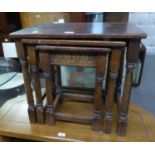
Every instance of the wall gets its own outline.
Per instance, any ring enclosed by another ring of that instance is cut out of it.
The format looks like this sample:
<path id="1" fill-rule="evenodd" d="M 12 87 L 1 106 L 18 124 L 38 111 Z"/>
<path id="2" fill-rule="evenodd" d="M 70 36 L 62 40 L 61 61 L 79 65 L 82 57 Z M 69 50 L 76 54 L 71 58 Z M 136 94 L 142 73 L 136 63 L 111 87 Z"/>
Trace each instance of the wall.
<path id="1" fill-rule="evenodd" d="M 129 22 L 133 23 L 135 24 L 145 32 L 147 33 L 148 37 L 144 40 L 142 41 L 146 47 L 147 49 L 147 54 L 155 54 L 155 13 L 130 13 L 129 16 Z"/>
<path id="2" fill-rule="evenodd" d="M 64 22 L 69 22 L 71 20 L 71 16 L 70 13 L 64 12 L 66 13 L 62 12 L 31 12 L 25 13 L 21 12 L 20 15 L 21 22 L 22 26 L 22 28 L 30 27 L 38 24 L 51 23 L 52 23 L 58 20 L 59 19 L 63 18 L 66 21 Z"/>

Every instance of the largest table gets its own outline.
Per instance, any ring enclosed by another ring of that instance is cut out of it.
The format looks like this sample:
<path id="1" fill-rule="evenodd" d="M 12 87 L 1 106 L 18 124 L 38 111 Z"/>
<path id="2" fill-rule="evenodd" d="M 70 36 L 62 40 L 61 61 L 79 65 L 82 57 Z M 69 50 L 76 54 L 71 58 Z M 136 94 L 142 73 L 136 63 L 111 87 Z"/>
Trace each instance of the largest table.
<path id="1" fill-rule="evenodd" d="M 126 46 L 127 50 L 126 55 L 126 73 L 122 99 L 119 106 L 118 132 L 120 135 L 124 135 L 126 131 L 128 113 L 128 109 L 130 97 L 133 71 L 137 63 L 141 39 L 146 38 L 146 34 L 144 33 L 138 28 L 134 25 L 129 23 L 66 23 L 64 24 L 50 24 L 40 25 L 29 28 L 23 29 L 10 34 L 11 39 L 15 41 L 17 49 L 18 56 L 20 59 L 21 64 L 24 77 L 25 84 L 25 88 L 29 107 L 28 109 L 31 123 L 36 121 L 34 116 L 35 108 L 32 92 L 30 77 L 28 70 L 28 65 L 30 65 L 33 72 L 34 77 L 35 81 L 39 81 L 38 70 L 36 66 L 37 62 L 37 57 L 34 52 L 29 52 L 29 57 L 27 57 L 28 54 L 23 43 L 24 41 L 32 44 L 28 47 L 32 51 L 36 45 L 44 44 L 44 40 L 46 43 L 50 40 L 56 39 L 73 41 L 77 40 L 106 41 L 122 41 L 126 42 Z M 41 92 L 36 90 L 36 98 L 38 105 L 41 101 Z M 40 83 L 35 83 L 35 88 L 40 90 Z M 108 119 L 113 117 L 108 113 Z"/>

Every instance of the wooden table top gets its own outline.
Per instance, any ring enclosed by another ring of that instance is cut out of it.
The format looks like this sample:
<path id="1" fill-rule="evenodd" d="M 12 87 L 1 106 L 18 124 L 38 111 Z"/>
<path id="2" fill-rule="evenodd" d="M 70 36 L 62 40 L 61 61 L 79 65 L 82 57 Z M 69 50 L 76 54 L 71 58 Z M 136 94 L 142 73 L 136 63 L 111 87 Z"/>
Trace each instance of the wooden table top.
<path id="1" fill-rule="evenodd" d="M 111 134 L 106 134 L 102 132 L 95 132 L 91 130 L 91 126 L 83 124 L 72 123 L 60 122 L 58 120 L 54 126 L 34 124 L 30 124 L 29 121 L 27 110 L 26 96 L 24 95 L 15 98 L 10 100 L 5 103 L 0 109 L 0 142 L 1 140 L 1 136 L 13 137 L 31 140 L 36 141 L 155 141 L 155 119 L 153 115 L 137 105 L 131 104 L 129 108 L 129 121 L 127 129 L 127 134 L 125 137 L 121 137 L 116 134 L 117 116 L 116 112 L 114 112 L 113 126 Z M 93 109 L 93 105 L 84 103 L 68 102 L 70 103 L 63 103 L 62 106 L 63 106 L 59 111 L 64 110 L 62 111 L 70 114 L 90 116 Z M 58 135 L 59 133 L 66 133 L 65 138 Z"/>
<path id="2" fill-rule="evenodd" d="M 65 38 L 74 39 L 78 38 L 85 39 L 109 39 L 107 38 L 114 39 L 133 39 L 133 38 L 137 39 L 146 38 L 146 34 L 133 24 L 129 23 L 116 22 L 102 23 L 98 22 L 100 23 L 69 23 L 59 24 L 61 23 L 53 24 L 48 24 L 38 25 L 30 28 L 26 28 L 12 33 L 10 34 L 10 38 L 13 39 L 32 38 L 30 39 L 39 38 Z"/>

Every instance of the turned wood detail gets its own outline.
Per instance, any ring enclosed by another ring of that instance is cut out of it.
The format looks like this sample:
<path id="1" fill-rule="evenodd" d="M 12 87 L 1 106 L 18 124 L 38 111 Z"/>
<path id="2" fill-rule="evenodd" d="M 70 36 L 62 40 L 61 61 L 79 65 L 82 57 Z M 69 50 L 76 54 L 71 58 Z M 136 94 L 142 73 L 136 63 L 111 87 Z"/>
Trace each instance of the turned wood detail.
<path id="1" fill-rule="evenodd" d="M 50 49 L 53 50 L 53 49 L 50 45 L 50 48 L 48 47 L 43 46 L 43 47 L 40 46 L 36 48 L 39 53 L 39 58 L 41 63 L 40 67 L 41 66 L 44 72 L 46 83 L 47 102 L 46 113 L 46 120 L 48 124 L 53 124 L 55 123 L 55 119 L 57 119 L 55 111 L 56 105 L 60 102 L 62 102 L 61 98 L 68 94 L 62 93 L 61 75 L 60 66 L 58 65 L 53 64 L 53 57 L 54 53 L 51 52 Z M 103 53 L 96 54 L 94 53 L 95 64 L 96 68 L 96 84 L 95 91 L 94 106 L 94 110 L 92 118 L 92 129 L 95 130 L 101 130 L 101 119 L 103 118 L 101 115 L 101 110 L 103 106 L 103 101 L 102 97 L 103 93 L 103 84 L 105 69 L 106 64 L 107 56 L 110 50 L 106 49 L 107 53 L 100 49 Z M 72 96 L 68 96 L 69 98 L 71 97 L 76 100 L 83 99 L 89 100 L 90 101 L 94 101 L 92 100 L 94 99 L 87 95 L 88 96 L 80 96 L 80 93 L 79 95 L 73 94 Z M 59 55 L 60 52 L 64 47 L 59 48 L 55 47 L 53 48 L 59 50 L 55 54 L 56 56 L 60 56 L 61 59 L 62 55 Z M 54 73 L 53 69 L 51 72 L 50 68 L 52 67 L 56 68 L 55 69 L 55 78 L 54 77 L 55 82 L 52 84 L 53 79 L 52 81 L 53 76 L 51 75 Z M 54 84 L 55 83 L 56 87 L 56 95 L 55 100 L 53 96 L 52 98 Z M 64 115 L 64 119 L 74 120 L 75 118 L 68 118 L 68 115 Z M 83 122 L 84 121 L 82 117 L 81 118 L 77 118 L 77 120 L 79 120 L 79 122 Z M 72 66 L 76 66 L 77 60 L 76 60 Z M 70 54 L 74 57 L 78 55 L 76 54 Z M 85 55 L 85 57 L 89 57 L 89 53 L 88 55 Z M 90 121 L 90 119 L 85 119 L 86 122 L 86 120 Z M 80 57 L 80 53 L 79 53 L 78 57 Z M 71 53 L 72 52 L 70 48 L 69 48 Z M 72 49 L 74 50 L 76 47 Z M 85 49 L 83 48 L 81 49 L 83 50 Z M 80 47 L 77 48 L 80 49 Z M 89 48 L 86 49 L 85 50 L 89 50 L 87 49 Z M 68 56 L 69 58 L 69 53 Z"/>
<path id="2" fill-rule="evenodd" d="M 127 56 L 126 73 L 125 82 L 124 87 L 122 100 L 119 107 L 119 112 L 118 127 L 118 131 L 117 131 L 120 136 L 124 136 L 126 133 L 128 117 L 128 111 L 130 98 L 132 82 L 133 76 L 133 72 L 136 66 L 136 65 L 138 58 L 139 51 L 140 47 L 140 41 L 139 39 L 135 40 L 130 40 L 128 44 Z"/>
<path id="3" fill-rule="evenodd" d="M 127 63 L 126 68 L 127 71 L 126 72 L 125 82 L 124 91 L 123 95 L 122 102 L 120 105 L 119 119 L 119 123 L 118 134 L 121 135 L 125 135 L 127 126 L 128 118 L 128 109 L 130 97 L 129 93 L 130 95 L 131 93 L 131 89 L 133 74 L 134 68 L 135 70 L 136 64 L 134 63 Z"/>
<path id="4" fill-rule="evenodd" d="M 106 111 L 105 113 L 104 120 L 108 121 L 112 121 L 112 112 L 108 112 Z"/>
<path id="5" fill-rule="evenodd" d="M 102 91 L 103 87 L 103 83 L 105 71 L 106 61 L 106 56 L 108 55 L 97 55 L 96 64 L 97 62 L 96 67 L 96 78 L 95 93 L 94 109 L 93 118 L 92 129 L 95 130 L 101 130 L 101 121 L 102 115 L 101 117 L 102 112 L 101 110 L 103 106 Z"/>
<path id="6" fill-rule="evenodd" d="M 35 123 L 37 121 L 36 118 L 35 112 L 36 110 L 34 103 L 32 92 L 32 89 L 28 80 L 29 76 L 27 75 L 28 73 L 28 65 L 26 60 L 20 59 L 20 62 L 22 69 L 24 80 L 25 86 L 25 90 L 27 93 L 26 92 L 28 104 L 28 112 L 30 120 L 31 123 Z M 25 82 L 26 81 L 28 82 Z"/>
<path id="7" fill-rule="evenodd" d="M 25 49 L 21 43 L 20 41 L 16 41 L 15 43 L 16 45 L 18 57 L 19 57 L 22 70 L 24 81 L 26 96 L 27 97 L 28 109 L 29 118 L 31 123 L 35 123 L 37 121 L 36 118 L 35 107 L 33 97 L 31 85 L 31 84 L 30 80 L 31 82 L 30 76 L 28 70 L 27 54 L 26 50 Z"/>
<path id="8" fill-rule="evenodd" d="M 39 68 L 36 66 L 31 66 L 31 69 L 32 73 L 38 73 L 39 72 Z"/>
<path id="9" fill-rule="evenodd" d="M 43 124 L 45 120 L 44 112 L 44 108 L 42 100 L 41 86 L 40 81 L 39 65 L 38 58 L 39 56 L 37 51 L 35 51 L 35 47 L 31 46 L 27 46 L 26 50 L 27 48 L 29 66 L 31 70 L 32 74 L 32 83 L 35 91 L 36 103 L 36 110 L 37 122 L 41 124 Z"/>
<path id="10" fill-rule="evenodd" d="M 109 57 L 108 76 L 107 83 L 106 97 L 105 101 L 104 116 L 104 124 L 103 131 L 106 133 L 110 133 L 112 128 L 112 121 L 113 105 L 115 97 L 116 87 L 116 86 L 118 75 L 119 70 L 120 66 L 121 57 L 122 49 L 120 48 L 113 48 L 110 56 Z"/>
<path id="11" fill-rule="evenodd" d="M 98 74 L 96 77 L 96 81 L 99 83 L 102 83 L 104 79 L 104 76 L 102 74 Z"/>
<path id="12" fill-rule="evenodd" d="M 52 125 L 56 122 L 55 121 L 53 102 L 54 98 L 53 100 L 53 90 L 54 92 L 53 87 L 54 83 L 53 82 L 53 75 L 51 74 L 54 74 L 53 70 L 50 65 L 50 54 L 46 52 L 42 52 L 38 51 L 39 53 L 39 59 L 43 59 L 44 63 L 42 63 L 42 69 L 44 73 L 45 80 L 46 94 L 47 99 L 46 110 L 46 123 Z"/>
<path id="13" fill-rule="evenodd" d="M 100 130 L 101 124 L 100 126 L 101 120 L 101 112 L 98 110 L 94 110 L 93 115 L 93 122 L 92 129 L 96 131 L 100 131 Z"/>
<path id="14" fill-rule="evenodd" d="M 22 59 L 20 59 L 20 61 L 21 67 L 26 68 L 28 68 L 28 64 L 26 60 Z"/>

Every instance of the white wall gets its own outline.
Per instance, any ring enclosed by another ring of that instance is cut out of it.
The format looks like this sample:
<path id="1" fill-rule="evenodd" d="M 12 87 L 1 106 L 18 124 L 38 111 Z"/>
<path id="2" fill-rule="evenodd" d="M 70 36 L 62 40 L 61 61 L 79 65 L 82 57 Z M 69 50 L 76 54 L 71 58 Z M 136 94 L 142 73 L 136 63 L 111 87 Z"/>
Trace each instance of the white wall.
<path id="1" fill-rule="evenodd" d="M 143 13 L 130 13 L 129 16 L 129 22 L 136 24 L 136 25 L 144 31 L 148 35 L 146 39 L 142 41 L 146 47 L 147 49 L 147 54 L 155 54 L 155 13 L 145 13 L 141 12 Z"/>

